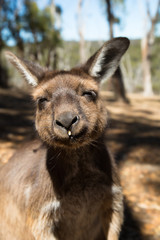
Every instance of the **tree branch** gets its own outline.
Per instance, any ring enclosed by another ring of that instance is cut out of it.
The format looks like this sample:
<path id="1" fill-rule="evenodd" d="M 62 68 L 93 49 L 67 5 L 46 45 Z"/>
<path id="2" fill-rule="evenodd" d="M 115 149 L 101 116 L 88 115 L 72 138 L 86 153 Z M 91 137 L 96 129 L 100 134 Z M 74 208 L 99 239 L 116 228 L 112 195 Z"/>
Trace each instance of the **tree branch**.
<path id="1" fill-rule="evenodd" d="M 160 5 L 160 0 L 158 1 L 157 10 L 154 17 L 152 21 L 154 21 L 156 23 L 158 19 L 159 15 Z"/>

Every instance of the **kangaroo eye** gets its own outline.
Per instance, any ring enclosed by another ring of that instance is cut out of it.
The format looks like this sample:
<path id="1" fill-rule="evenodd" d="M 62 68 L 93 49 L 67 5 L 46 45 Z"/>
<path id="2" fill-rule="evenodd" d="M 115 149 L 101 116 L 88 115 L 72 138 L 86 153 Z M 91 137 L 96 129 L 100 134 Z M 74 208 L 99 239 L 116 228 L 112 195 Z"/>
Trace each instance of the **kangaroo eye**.
<path id="1" fill-rule="evenodd" d="M 89 91 L 84 91 L 82 96 L 84 96 L 89 100 L 95 100 L 97 96 L 97 93 L 95 91 L 91 90 Z"/>
<path id="2" fill-rule="evenodd" d="M 38 101 L 40 103 L 44 103 L 42 102 L 48 101 L 47 98 L 39 98 Z"/>
<path id="3" fill-rule="evenodd" d="M 41 110 L 45 107 L 46 103 L 47 101 L 48 103 L 48 99 L 46 98 L 39 98 L 38 101 L 38 105 L 40 110 Z"/>

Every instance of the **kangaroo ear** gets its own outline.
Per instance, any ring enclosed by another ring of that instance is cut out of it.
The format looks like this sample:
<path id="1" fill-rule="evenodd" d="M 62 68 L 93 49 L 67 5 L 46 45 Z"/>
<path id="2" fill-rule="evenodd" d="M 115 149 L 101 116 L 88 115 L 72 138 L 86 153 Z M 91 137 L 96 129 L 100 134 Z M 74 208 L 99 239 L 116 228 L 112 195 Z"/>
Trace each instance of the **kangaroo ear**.
<path id="1" fill-rule="evenodd" d="M 5 54 L 7 58 L 18 70 L 29 84 L 33 86 L 37 86 L 39 81 L 43 76 L 46 70 L 41 67 L 38 65 L 31 62 L 25 61 L 27 60 L 22 60 L 14 55 L 13 53 L 7 51 Z"/>
<path id="2" fill-rule="evenodd" d="M 117 68 L 119 64 L 121 58 L 128 48 L 129 46 L 130 41 L 126 38 L 118 37 L 120 38 L 114 38 L 114 39 L 107 42 L 91 57 L 89 59 L 82 67 L 83 70 L 98 81 L 102 81 L 107 79 L 111 77 Z"/>

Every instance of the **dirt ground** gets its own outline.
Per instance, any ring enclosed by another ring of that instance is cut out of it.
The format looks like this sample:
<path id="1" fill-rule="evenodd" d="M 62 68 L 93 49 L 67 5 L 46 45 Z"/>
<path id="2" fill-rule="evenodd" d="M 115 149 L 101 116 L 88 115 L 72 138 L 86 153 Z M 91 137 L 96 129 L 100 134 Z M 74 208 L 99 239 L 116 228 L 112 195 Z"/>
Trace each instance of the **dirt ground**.
<path id="1" fill-rule="evenodd" d="M 119 168 L 125 201 L 125 219 L 121 237 L 121 239 L 130 240 L 156 240 L 160 239 L 160 97 L 145 98 L 139 95 L 131 95 L 129 96 L 131 103 L 128 105 L 114 101 L 112 96 L 107 93 L 103 93 L 107 108 L 109 112 L 110 120 L 109 120 L 106 140 L 117 162 Z M 30 97 L 14 90 L 4 90 L 0 89 L 0 164 L 5 164 L 14 152 L 16 148 L 18 148 L 23 140 L 30 139 L 35 135 L 33 119 L 34 113 L 33 108 L 33 104 Z"/>

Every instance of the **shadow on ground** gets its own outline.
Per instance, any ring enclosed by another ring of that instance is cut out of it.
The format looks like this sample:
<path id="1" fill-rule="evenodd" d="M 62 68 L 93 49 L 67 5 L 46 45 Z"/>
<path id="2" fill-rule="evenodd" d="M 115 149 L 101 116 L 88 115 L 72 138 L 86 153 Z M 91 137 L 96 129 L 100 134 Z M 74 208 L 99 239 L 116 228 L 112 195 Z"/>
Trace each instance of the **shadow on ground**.
<path id="1" fill-rule="evenodd" d="M 121 235 L 120 236 L 120 240 L 140 240 L 144 239 L 141 232 L 140 227 L 140 222 L 138 222 L 138 220 L 134 217 L 133 216 L 132 212 L 129 206 L 128 205 L 126 200 L 124 200 L 124 204 L 125 208 L 124 213 L 124 223 L 122 227 Z"/>
<path id="2" fill-rule="evenodd" d="M 160 199 L 159 194 L 160 190 L 160 151 L 159 144 L 160 142 L 159 99 L 143 99 L 141 96 L 141 100 L 133 99 L 130 106 L 121 105 L 111 101 L 106 101 L 111 116 L 111 120 L 109 124 L 109 128 L 107 131 L 106 141 L 110 147 L 119 166 L 122 184 L 126 201 L 125 202 L 126 206 L 125 215 L 125 221 L 121 237 L 121 239 L 130 239 L 156 240 L 160 239 L 160 220 L 159 216 L 160 212 Z"/>
<path id="3" fill-rule="evenodd" d="M 136 122 L 135 120 L 132 122 L 127 122 L 125 121 L 126 116 L 121 115 L 120 118 L 125 120 L 123 121 L 112 119 L 110 126 L 113 129 L 124 129 L 124 132 L 118 133 L 113 134 L 109 136 L 109 141 L 118 142 L 122 143 L 120 148 L 116 153 L 116 160 L 118 164 L 122 161 L 123 161 L 124 157 L 128 155 L 134 148 L 136 149 L 137 147 L 141 148 L 145 148 L 152 149 L 159 148 L 160 138 L 160 127 L 158 126 L 154 126 L 149 123 L 143 123 L 143 119 L 138 118 Z M 159 158 L 155 158 L 154 160 L 151 151 L 150 153 L 152 157 L 143 157 L 139 163 L 143 163 L 158 164 L 160 165 L 160 161 Z M 159 123 L 158 121 L 154 121 L 155 125 Z M 147 150 L 146 152 L 147 156 L 149 154 Z M 107 139 L 105 140 L 108 140 L 108 136 Z"/>
<path id="4" fill-rule="evenodd" d="M 1 91 L 0 94 L 0 141 L 11 141 L 17 143 L 22 140 L 23 137 L 32 137 L 34 134 L 34 126 L 33 117 L 34 113 L 33 108 L 33 104 L 30 97 L 29 96 L 19 92 L 17 94 L 12 90 L 8 90 L 9 91 L 9 95 L 7 95 L 7 90 Z M 21 136 L 20 138 L 18 137 Z"/>

